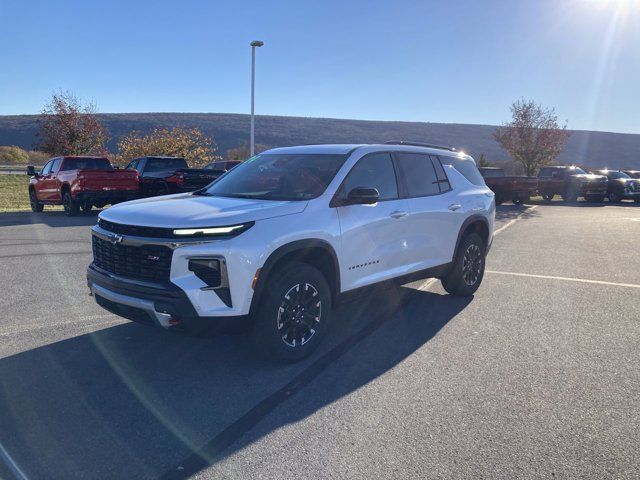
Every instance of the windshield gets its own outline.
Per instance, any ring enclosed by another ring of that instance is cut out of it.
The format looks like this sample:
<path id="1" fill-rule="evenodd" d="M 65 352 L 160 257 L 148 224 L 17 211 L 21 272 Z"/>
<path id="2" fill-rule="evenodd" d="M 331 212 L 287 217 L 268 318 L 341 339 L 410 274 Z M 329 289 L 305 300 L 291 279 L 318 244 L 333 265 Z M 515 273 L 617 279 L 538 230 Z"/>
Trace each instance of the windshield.
<path id="1" fill-rule="evenodd" d="M 179 169 L 188 168 L 188 165 L 185 159 L 179 158 L 148 158 L 145 168 L 145 172 L 152 172 L 170 170 L 175 170 Z"/>
<path id="2" fill-rule="evenodd" d="M 249 159 L 228 172 L 201 193 L 207 195 L 227 197 L 250 198 L 272 200 L 306 200 L 314 198 L 322 194 L 346 159 L 346 155 L 326 154 L 260 154 Z"/>
<path id="3" fill-rule="evenodd" d="M 567 171 L 569 175 L 585 174 L 588 172 L 586 172 L 582 169 L 578 167 L 571 167 L 573 168 L 569 168 Z"/>

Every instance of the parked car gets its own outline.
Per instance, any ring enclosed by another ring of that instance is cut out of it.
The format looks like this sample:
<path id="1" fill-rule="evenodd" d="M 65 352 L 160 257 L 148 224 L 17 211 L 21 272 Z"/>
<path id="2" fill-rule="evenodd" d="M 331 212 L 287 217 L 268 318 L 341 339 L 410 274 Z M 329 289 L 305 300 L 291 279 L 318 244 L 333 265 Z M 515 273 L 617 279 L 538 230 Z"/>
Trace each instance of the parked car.
<path id="1" fill-rule="evenodd" d="M 78 214 L 80 209 L 84 211 L 90 211 L 93 206 L 101 208 L 108 204 L 113 204 L 138 197 L 138 172 L 120 170 L 113 167 L 107 158 L 90 156 L 64 156 L 50 159 L 38 173 L 32 165 L 28 167 L 27 172 L 31 177 L 29 184 L 29 193 L 31 208 L 33 212 L 41 212 L 45 205 L 63 205 L 65 213 L 70 216 Z"/>
<path id="2" fill-rule="evenodd" d="M 597 170 L 592 173 L 606 176 L 608 179 L 608 186 L 607 195 L 610 202 L 616 203 L 626 199 L 634 200 L 635 202 L 640 203 L 640 180 L 635 179 L 624 172 L 605 169 L 606 170 Z"/>
<path id="3" fill-rule="evenodd" d="M 213 181 L 225 171 L 219 170 L 190 168 L 186 160 L 179 157 L 149 156 L 135 159 L 127 165 L 126 170 L 136 170 L 140 177 L 140 192 L 142 196 L 153 196 L 192 191 L 202 188 Z"/>
<path id="4" fill-rule="evenodd" d="M 607 192 L 607 176 L 589 174 L 580 168 L 573 166 L 547 166 L 540 169 L 538 176 L 538 191 L 545 201 L 549 201 L 556 195 L 561 195 L 564 201 L 574 202 L 580 197 L 584 197 L 587 201 L 596 202 L 603 202 Z"/>
<path id="5" fill-rule="evenodd" d="M 230 170 L 243 162 L 239 160 L 222 160 L 220 161 L 216 161 L 205 166 L 205 169 L 210 169 L 223 171 L 225 172 Z"/>
<path id="6" fill-rule="evenodd" d="M 308 355 L 328 332 L 331 308 L 344 293 L 390 279 L 403 283 L 420 278 L 438 277 L 449 294 L 470 296 L 478 289 L 483 277 L 486 254 L 492 243 L 495 211 L 494 194 L 486 186 L 471 157 L 450 149 L 401 144 L 377 145 L 325 145 L 279 148 L 260 153 L 251 161 L 239 165 L 210 186 L 192 194 L 129 202 L 103 211 L 92 233 L 94 262 L 88 267 L 88 285 L 98 304 L 124 318 L 169 329 L 202 330 L 237 328 L 247 321 L 253 341 L 259 350 L 283 360 L 296 360 Z"/>
<path id="7" fill-rule="evenodd" d="M 531 196 L 535 195 L 537 190 L 538 182 L 537 178 L 524 176 L 506 176 L 504 169 L 492 167 L 482 167 L 478 169 L 484 178 L 486 184 L 495 194 L 495 201 L 498 205 L 507 201 L 511 200 L 514 204 L 518 205 L 529 201 Z"/>
<path id="8" fill-rule="evenodd" d="M 623 172 L 630 176 L 631 178 L 640 179 L 640 171 L 636 170 L 624 170 Z"/>

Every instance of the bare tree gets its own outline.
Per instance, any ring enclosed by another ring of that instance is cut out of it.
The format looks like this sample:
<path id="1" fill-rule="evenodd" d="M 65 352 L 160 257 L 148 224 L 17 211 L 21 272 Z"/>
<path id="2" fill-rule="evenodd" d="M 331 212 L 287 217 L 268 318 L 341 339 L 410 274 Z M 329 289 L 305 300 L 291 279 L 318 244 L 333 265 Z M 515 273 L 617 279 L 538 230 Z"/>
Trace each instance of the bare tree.
<path id="1" fill-rule="evenodd" d="M 496 129 L 493 135 L 495 139 L 509 154 L 514 160 L 522 165 L 526 175 L 534 175 L 540 166 L 551 164 L 563 149 L 570 135 L 566 128 L 566 124 L 560 126 L 554 109 L 544 107 L 532 101 L 521 99 L 511 105 L 512 121 Z"/>
<path id="2" fill-rule="evenodd" d="M 106 150 L 105 146 L 108 139 L 107 132 L 96 117 L 96 109 L 93 103 L 83 104 L 81 100 L 70 92 L 53 93 L 50 103 L 43 108 L 39 121 L 39 127 L 37 149 L 52 155 L 67 155 L 104 154 Z"/>

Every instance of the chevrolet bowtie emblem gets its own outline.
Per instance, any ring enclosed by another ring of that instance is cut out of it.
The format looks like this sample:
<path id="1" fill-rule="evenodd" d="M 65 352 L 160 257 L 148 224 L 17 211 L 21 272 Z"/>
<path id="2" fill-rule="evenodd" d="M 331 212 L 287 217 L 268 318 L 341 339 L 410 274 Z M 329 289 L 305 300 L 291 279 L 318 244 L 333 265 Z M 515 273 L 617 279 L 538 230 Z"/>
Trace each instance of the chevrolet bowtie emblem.
<path id="1" fill-rule="evenodd" d="M 109 241 L 114 245 L 121 243 L 122 243 L 124 237 L 121 235 L 115 234 L 109 236 Z"/>

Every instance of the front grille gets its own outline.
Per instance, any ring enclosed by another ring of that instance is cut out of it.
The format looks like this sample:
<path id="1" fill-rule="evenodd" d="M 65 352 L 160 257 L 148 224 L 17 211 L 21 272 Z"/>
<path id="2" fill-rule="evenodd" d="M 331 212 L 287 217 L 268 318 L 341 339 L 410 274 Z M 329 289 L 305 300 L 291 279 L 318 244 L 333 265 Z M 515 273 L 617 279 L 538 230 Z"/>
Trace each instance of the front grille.
<path id="1" fill-rule="evenodd" d="M 98 267 L 110 273 L 128 278 L 146 281 L 158 282 L 169 281 L 172 256 L 172 250 L 166 246 L 152 245 L 132 246 L 119 243 L 112 243 L 93 234 L 92 240 L 94 264 Z"/>
<path id="2" fill-rule="evenodd" d="M 129 225 L 110 222 L 99 218 L 98 222 L 98 226 L 107 231 L 118 234 L 142 237 L 159 238 L 174 238 L 173 229 L 169 228 L 151 227 Z"/>

